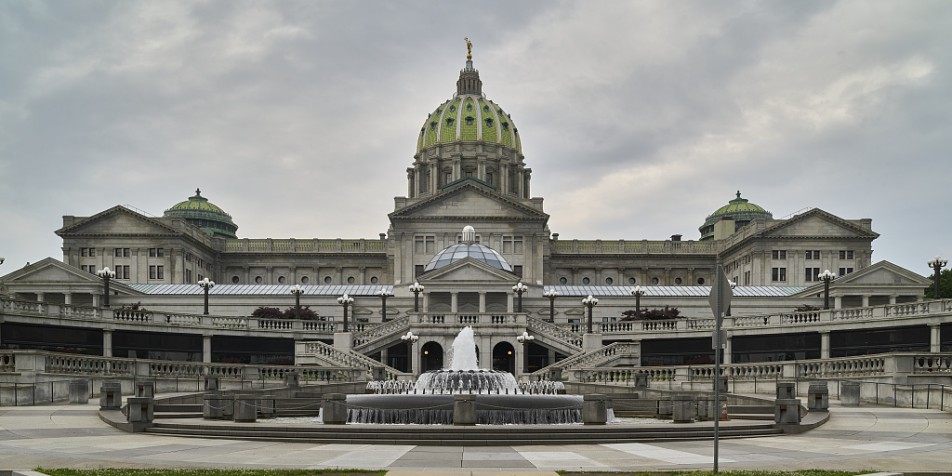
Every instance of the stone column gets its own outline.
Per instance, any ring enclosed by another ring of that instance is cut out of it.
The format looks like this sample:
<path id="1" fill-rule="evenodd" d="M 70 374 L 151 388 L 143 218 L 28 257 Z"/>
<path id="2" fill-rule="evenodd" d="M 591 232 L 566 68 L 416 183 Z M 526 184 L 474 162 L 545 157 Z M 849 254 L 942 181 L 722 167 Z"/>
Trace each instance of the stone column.
<path id="1" fill-rule="evenodd" d="M 37 302 L 39 302 L 41 303 L 45 301 L 45 293 L 41 292 L 38 292 L 36 293 L 37 297 Z"/>
<path id="2" fill-rule="evenodd" d="M 72 303 L 72 293 L 66 292 L 68 293 L 64 293 L 64 304 L 69 305 L 73 304 Z"/>
<path id="3" fill-rule="evenodd" d="M 103 329 L 103 357 L 113 357 L 112 337 L 113 329 Z"/>
<path id="4" fill-rule="evenodd" d="M 862 297 L 862 306 L 864 307 L 868 307 L 869 305 L 869 295 L 864 294 Z"/>
<path id="5" fill-rule="evenodd" d="M 507 312 L 509 313 L 513 313 L 514 311 L 514 303 L 513 294 L 509 293 L 507 293 Z"/>
<path id="6" fill-rule="evenodd" d="M 458 292 L 454 291 L 453 291 L 449 294 L 451 294 L 451 313 L 455 313 L 454 314 L 458 313 Z"/>
<path id="7" fill-rule="evenodd" d="M 92 295 L 92 306 L 97 308 L 100 307 L 100 293 L 96 293 Z"/>
<path id="8" fill-rule="evenodd" d="M 203 335 L 203 363 L 212 363 L 212 335 Z"/>
<path id="9" fill-rule="evenodd" d="M 830 296 L 833 297 L 834 303 L 833 309 L 842 309 L 842 296 Z"/>
<path id="10" fill-rule="evenodd" d="M 726 335 L 724 349 L 722 359 L 722 364 L 726 365 L 730 365 L 732 361 L 732 335 L 725 332 L 724 334 Z"/>
<path id="11" fill-rule="evenodd" d="M 480 291 L 479 294 L 479 312 L 481 313 L 485 313 L 486 311 L 486 295 L 485 291 Z"/>
<path id="12" fill-rule="evenodd" d="M 821 341 L 821 349 L 820 359 L 830 359 L 830 331 L 820 331 Z"/>
<path id="13" fill-rule="evenodd" d="M 930 327 L 930 352 L 936 353 L 941 352 L 941 326 L 937 324 L 933 324 L 928 327 Z"/>

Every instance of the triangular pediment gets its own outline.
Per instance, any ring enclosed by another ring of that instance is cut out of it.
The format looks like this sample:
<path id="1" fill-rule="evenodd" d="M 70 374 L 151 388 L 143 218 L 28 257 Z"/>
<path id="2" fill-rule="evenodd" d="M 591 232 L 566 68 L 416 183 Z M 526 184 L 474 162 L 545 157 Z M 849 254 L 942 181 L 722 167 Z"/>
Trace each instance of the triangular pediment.
<path id="1" fill-rule="evenodd" d="M 521 280 L 518 276 L 471 258 L 464 258 L 439 269 L 431 271 L 419 277 L 420 283 L 445 282 L 477 282 L 515 283 Z"/>
<path id="2" fill-rule="evenodd" d="M 5 284 L 10 285 L 29 283 L 59 283 L 82 284 L 101 284 L 101 279 L 97 276 L 65 264 L 58 260 L 48 257 L 38 262 L 31 264 L 9 274 L 3 278 Z"/>
<path id="3" fill-rule="evenodd" d="M 841 287 L 850 285 L 857 286 L 880 286 L 884 285 L 893 286 L 914 286 L 923 287 L 931 285 L 932 281 L 914 272 L 901 267 L 887 261 L 881 261 L 859 271 L 838 278 L 834 281 Z"/>
<path id="4" fill-rule="evenodd" d="M 467 182 L 463 182 L 434 196 L 430 197 L 391 213 L 390 220 L 417 219 L 427 220 L 440 219 L 459 219 L 470 220 L 478 218 L 496 220 L 526 220 L 547 222 L 548 215 L 530 206 L 525 205 L 516 200 Z"/>
<path id="5" fill-rule="evenodd" d="M 58 235 L 63 236 L 106 235 L 110 236 L 123 235 L 166 235 L 179 233 L 179 231 L 157 219 L 145 216 L 122 206 L 117 206 L 76 222 L 55 231 Z"/>
<path id="6" fill-rule="evenodd" d="M 778 221 L 769 225 L 759 234 L 764 237 L 789 237 L 806 238 L 813 237 L 836 238 L 867 238 L 872 239 L 878 237 L 877 233 L 824 211 L 816 208 L 786 220 Z"/>

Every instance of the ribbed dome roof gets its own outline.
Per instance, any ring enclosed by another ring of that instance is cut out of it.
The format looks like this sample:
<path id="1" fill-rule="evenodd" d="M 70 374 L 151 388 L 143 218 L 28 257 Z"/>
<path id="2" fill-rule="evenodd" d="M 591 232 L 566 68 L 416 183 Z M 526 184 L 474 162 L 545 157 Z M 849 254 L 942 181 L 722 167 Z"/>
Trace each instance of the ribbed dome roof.
<path id="1" fill-rule="evenodd" d="M 513 269 L 501 254 L 489 247 L 475 242 L 475 229 L 471 226 L 466 226 L 463 230 L 463 243 L 455 244 L 448 247 L 436 254 L 424 268 L 424 272 L 427 272 L 444 267 L 462 259 L 471 258 L 477 260 L 504 271 L 513 272 Z"/>
<path id="2" fill-rule="evenodd" d="M 199 227 L 210 236 L 229 238 L 236 238 L 237 225 L 233 222 L 230 215 L 201 195 L 201 190 L 197 189 L 196 194 L 187 200 L 178 203 L 164 212 L 165 217 L 182 217 L 188 222 Z"/>
<path id="3" fill-rule="evenodd" d="M 712 239 L 714 234 L 714 224 L 718 221 L 726 217 L 734 220 L 738 228 L 746 224 L 755 219 L 761 218 L 772 219 L 772 214 L 761 207 L 741 197 L 741 192 L 737 190 L 736 198 L 732 200 L 726 205 L 719 208 L 707 217 L 703 225 L 699 229 L 701 236 L 701 240 Z"/>

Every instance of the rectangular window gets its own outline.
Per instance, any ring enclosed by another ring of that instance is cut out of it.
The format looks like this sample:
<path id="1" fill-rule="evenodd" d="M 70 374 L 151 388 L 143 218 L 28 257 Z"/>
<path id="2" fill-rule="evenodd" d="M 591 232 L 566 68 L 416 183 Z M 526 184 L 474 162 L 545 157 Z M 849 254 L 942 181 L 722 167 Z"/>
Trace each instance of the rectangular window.
<path id="1" fill-rule="evenodd" d="M 149 265 L 149 279 L 156 280 L 160 280 L 164 279 L 164 265 Z"/>
<path id="2" fill-rule="evenodd" d="M 502 254 L 521 254 L 523 251 L 523 236 L 507 235 L 503 235 L 502 240 Z"/>
<path id="3" fill-rule="evenodd" d="M 164 255 L 164 248 L 150 248 L 149 251 L 149 256 L 152 257 L 163 257 Z"/>
<path id="4" fill-rule="evenodd" d="M 81 248 L 81 257 L 87 257 L 88 255 L 88 248 Z"/>
<path id="5" fill-rule="evenodd" d="M 186 268 L 185 273 L 185 282 L 188 283 L 193 283 L 192 278 L 192 270 Z M 201 280 L 200 278 L 199 281 Z"/>
<path id="6" fill-rule="evenodd" d="M 519 265 L 515 265 L 513 266 L 512 266 L 514 274 L 519 277 L 523 277 L 523 266 Z"/>
<path id="7" fill-rule="evenodd" d="M 433 254 L 436 252 L 435 247 L 435 235 L 415 235 L 414 240 L 414 245 L 415 253 L 420 254 Z"/>
<path id="8" fill-rule="evenodd" d="M 810 260 L 817 260 L 821 259 L 820 256 L 820 251 L 818 250 L 807 250 L 805 253 L 805 259 Z"/>
<path id="9" fill-rule="evenodd" d="M 840 250 L 839 253 L 839 258 L 842 259 L 854 259 L 854 251 L 852 250 Z"/>
<path id="10" fill-rule="evenodd" d="M 772 253 L 772 259 L 777 260 L 785 260 L 787 259 L 786 254 L 786 250 L 773 250 Z"/>
<path id="11" fill-rule="evenodd" d="M 819 281 L 818 277 L 820 273 L 820 268 L 805 268 L 805 282 L 812 282 Z"/>
<path id="12" fill-rule="evenodd" d="M 772 268 L 772 282 L 786 282 L 786 268 Z"/>
<path id="13" fill-rule="evenodd" d="M 204 275 L 200 274 L 198 274 L 198 278 L 197 281 L 202 281 L 205 277 Z"/>
<path id="14" fill-rule="evenodd" d="M 423 265 L 415 265 L 415 277 L 418 276 L 422 275 L 424 272 L 425 266 Z"/>
<path id="15" fill-rule="evenodd" d="M 839 272 L 838 276 L 844 276 L 853 272 L 854 270 L 854 268 L 839 268 Z"/>
<path id="16" fill-rule="evenodd" d="M 745 271 L 744 274 L 744 285 L 750 285 L 750 278 L 751 272 L 749 271 Z"/>
<path id="17" fill-rule="evenodd" d="M 131 257 L 130 248 L 115 248 L 114 252 L 114 256 L 117 257 Z"/>
<path id="18" fill-rule="evenodd" d="M 118 279 L 130 279 L 130 265 L 116 265 L 114 270 L 116 275 L 115 278 Z"/>

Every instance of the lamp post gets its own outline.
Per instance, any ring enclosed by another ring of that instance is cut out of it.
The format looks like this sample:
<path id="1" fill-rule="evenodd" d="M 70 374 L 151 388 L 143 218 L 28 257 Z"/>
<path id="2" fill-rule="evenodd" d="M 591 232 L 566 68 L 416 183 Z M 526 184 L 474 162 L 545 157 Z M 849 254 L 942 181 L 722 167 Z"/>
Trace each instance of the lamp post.
<path id="1" fill-rule="evenodd" d="M 378 296 L 382 299 L 382 308 L 381 310 L 382 322 L 387 322 L 387 311 L 386 302 L 388 297 L 392 297 L 393 293 L 385 289 L 382 289 L 374 294 Z"/>
<path id="2" fill-rule="evenodd" d="M 727 281 L 732 291 L 733 290 L 737 287 L 737 282 L 728 280 L 729 281 Z M 728 307 L 725 313 L 725 316 L 730 317 L 731 315 L 731 306 L 728 306 Z"/>
<path id="3" fill-rule="evenodd" d="M 829 309 L 829 294 L 830 284 L 836 277 L 836 275 L 827 269 L 818 275 L 818 278 L 824 282 L 824 309 Z"/>
<path id="4" fill-rule="evenodd" d="M 587 333 L 592 333 L 593 325 L 593 309 L 598 303 L 598 299 L 592 296 L 593 295 L 588 295 L 586 298 L 582 299 L 582 304 L 588 308 Z"/>
<path id="5" fill-rule="evenodd" d="M 535 337 L 531 335 L 530 336 L 526 330 L 521 335 L 517 336 L 516 339 L 518 343 L 522 344 L 523 348 L 523 366 L 526 372 L 528 372 L 528 344 L 533 341 L 534 341 Z"/>
<path id="6" fill-rule="evenodd" d="M 927 263 L 935 272 L 934 299 L 940 299 L 940 285 L 941 269 L 948 264 L 948 260 L 942 258 L 937 255 L 935 258 Z M 2 263 L 2 259 L 0 259 L 0 263 Z"/>
<path id="7" fill-rule="evenodd" d="M 348 307 L 354 302 L 354 298 L 345 293 L 345 294 L 337 299 L 337 301 L 343 308 L 343 332 L 348 332 Z"/>
<path id="8" fill-rule="evenodd" d="M 209 300 L 208 296 L 209 294 L 209 290 L 215 286 L 214 281 L 210 281 L 208 278 L 204 278 L 197 283 L 204 291 L 204 310 L 203 314 L 208 316 L 209 312 Z"/>
<path id="9" fill-rule="evenodd" d="M 412 349 L 414 344 L 419 340 L 419 336 L 412 333 L 413 332 L 408 331 L 405 335 L 401 336 L 401 340 L 407 343 L 408 353 L 407 352 L 408 360 L 408 372 L 413 374 L 413 363 L 412 359 L 413 355 Z"/>
<path id="10" fill-rule="evenodd" d="M 409 290 L 414 294 L 414 312 L 419 312 L 419 294 L 424 291 L 425 287 L 417 282 L 415 282 L 409 286 Z"/>
<path id="11" fill-rule="evenodd" d="M 512 287 L 512 291 L 517 294 L 517 312 L 522 313 L 522 295 L 528 291 L 528 287 L 520 281 Z"/>
<path id="12" fill-rule="evenodd" d="M 555 289 L 550 288 L 550 289 L 544 292 L 542 295 L 550 300 L 550 317 L 549 322 L 554 323 L 554 303 L 555 299 L 560 295 Z"/>
<path id="13" fill-rule="evenodd" d="M 640 286 L 635 286 L 631 291 L 631 295 L 635 297 L 636 303 L 636 317 L 640 319 L 641 318 L 640 307 L 640 303 L 641 297 L 645 295 L 645 290 Z"/>
<path id="14" fill-rule="evenodd" d="M 107 266 L 96 272 L 99 277 L 103 279 L 104 285 L 104 300 L 103 307 L 110 307 L 109 298 L 110 300 L 110 280 L 115 277 L 115 272 L 111 270 Z"/>
<path id="15" fill-rule="evenodd" d="M 290 293 L 295 296 L 295 318 L 300 320 L 300 296 L 304 293 L 304 289 L 300 284 L 296 284 L 290 287 Z"/>

